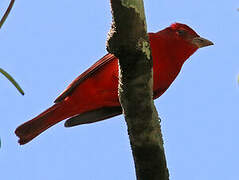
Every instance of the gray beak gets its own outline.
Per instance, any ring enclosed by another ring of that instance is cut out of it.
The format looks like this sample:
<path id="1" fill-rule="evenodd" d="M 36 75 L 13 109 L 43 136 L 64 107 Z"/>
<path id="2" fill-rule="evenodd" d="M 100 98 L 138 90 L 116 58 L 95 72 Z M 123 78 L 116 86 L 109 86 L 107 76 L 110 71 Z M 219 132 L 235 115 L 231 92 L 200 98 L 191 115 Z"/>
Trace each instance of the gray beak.
<path id="1" fill-rule="evenodd" d="M 199 48 L 205 47 L 208 46 L 214 45 L 213 42 L 210 41 L 204 38 L 200 37 L 195 37 L 194 39 L 193 37 L 192 44 L 193 44 L 197 46 Z"/>

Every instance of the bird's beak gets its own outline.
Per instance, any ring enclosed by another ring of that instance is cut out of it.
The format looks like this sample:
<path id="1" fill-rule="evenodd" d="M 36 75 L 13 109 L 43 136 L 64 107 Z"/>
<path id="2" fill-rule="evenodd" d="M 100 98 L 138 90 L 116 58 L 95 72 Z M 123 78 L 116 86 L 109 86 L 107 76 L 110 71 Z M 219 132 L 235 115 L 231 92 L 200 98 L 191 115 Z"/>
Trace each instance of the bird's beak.
<path id="1" fill-rule="evenodd" d="M 194 39 L 193 37 L 192 43 L 198 47 L 199 48 L 205 47 L 208 46 L 214 45 L 213 42 L 210 41 L 204 38 L 200 37 L 195 37 Z"/>

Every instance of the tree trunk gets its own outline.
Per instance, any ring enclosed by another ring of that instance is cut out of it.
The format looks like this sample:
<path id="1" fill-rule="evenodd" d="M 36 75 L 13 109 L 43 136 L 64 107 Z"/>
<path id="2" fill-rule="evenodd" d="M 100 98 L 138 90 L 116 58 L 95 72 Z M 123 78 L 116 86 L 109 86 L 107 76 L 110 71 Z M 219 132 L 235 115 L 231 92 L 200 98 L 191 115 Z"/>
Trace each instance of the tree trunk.
<path id="1" fill-rule="evenodd" d="M 120 101 L 128 128 L 128 132 L 134 159 L 136 171 L 137 180 L 168 180 L 169 176 L 165 158 L 161 128 L 159 119 L 153 100 L 153 70 L 152 68 L 153 64 L 148 36 L 144 11 L 143 0 L 111 0 L 111 4 L 113 19 L 111 30 L 110 30 L 107 42 L 107 50 L 118 58 L 119 58 L 119 97 Z"/>

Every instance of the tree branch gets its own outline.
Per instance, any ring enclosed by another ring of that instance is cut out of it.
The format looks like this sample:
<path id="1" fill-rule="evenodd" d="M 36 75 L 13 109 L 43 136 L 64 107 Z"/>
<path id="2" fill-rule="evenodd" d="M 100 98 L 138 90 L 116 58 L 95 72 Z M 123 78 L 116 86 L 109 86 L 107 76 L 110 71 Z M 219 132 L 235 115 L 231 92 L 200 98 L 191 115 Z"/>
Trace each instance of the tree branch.
<path id="1" fill-rule="evenodd" d="M 153 65 L 147 31 L 144 11 L 143 0 L 111 0 L 111 4 L 113 19 L 111 30 L 110 30 L 107 42 L 107 50 L 118 58 L 119 58 L 119 98 L 128 128 L 128 132 L 134 159 L 136 171 L 137 180 L 168 180 L 169 176 L 164 152 L 160 123 L 156 109 L 154 105 L 152 89 L 153 85 L 153 74 L 152 67 Z"/>

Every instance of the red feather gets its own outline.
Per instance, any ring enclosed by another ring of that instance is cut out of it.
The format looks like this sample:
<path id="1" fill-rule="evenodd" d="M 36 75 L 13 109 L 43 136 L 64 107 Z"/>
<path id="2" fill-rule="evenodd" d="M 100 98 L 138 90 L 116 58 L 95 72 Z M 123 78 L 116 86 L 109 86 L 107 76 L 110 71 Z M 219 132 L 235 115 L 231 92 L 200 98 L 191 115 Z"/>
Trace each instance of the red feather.
<path id="1" fill-rule="evenodd" d="M 15 132 L 19 138 L 19 144 L 25 144 L 53 125 L 67 118 L 71 118 L 72 124 L 67 123 L 67 126 L 71 126 L 77 121 L 83 123 L 77 123 L 79 124 L 95 122 L 101 120 L 120 114 L 121 114 L 120 104 L 118 98 L 118 59 L 111 54 L 107 54 L 72 82 L 69 86 L 55 101 L 56 104 L 51 107 L 33 119 L 18 127 Z M 153 62 L 154 82 L 153 90 L 154 92 L 154 99 L 162 95 L 168 88 L 174 80 L 180 71 L 183 64 L 198 48 L 198 47 L 191 43 L 192 39 L 199 36 L 189 27 L 187 25 L 176 23 L 165 29 L 156 33 L 149 33 L 149 38 L 152 51 Z"/>

